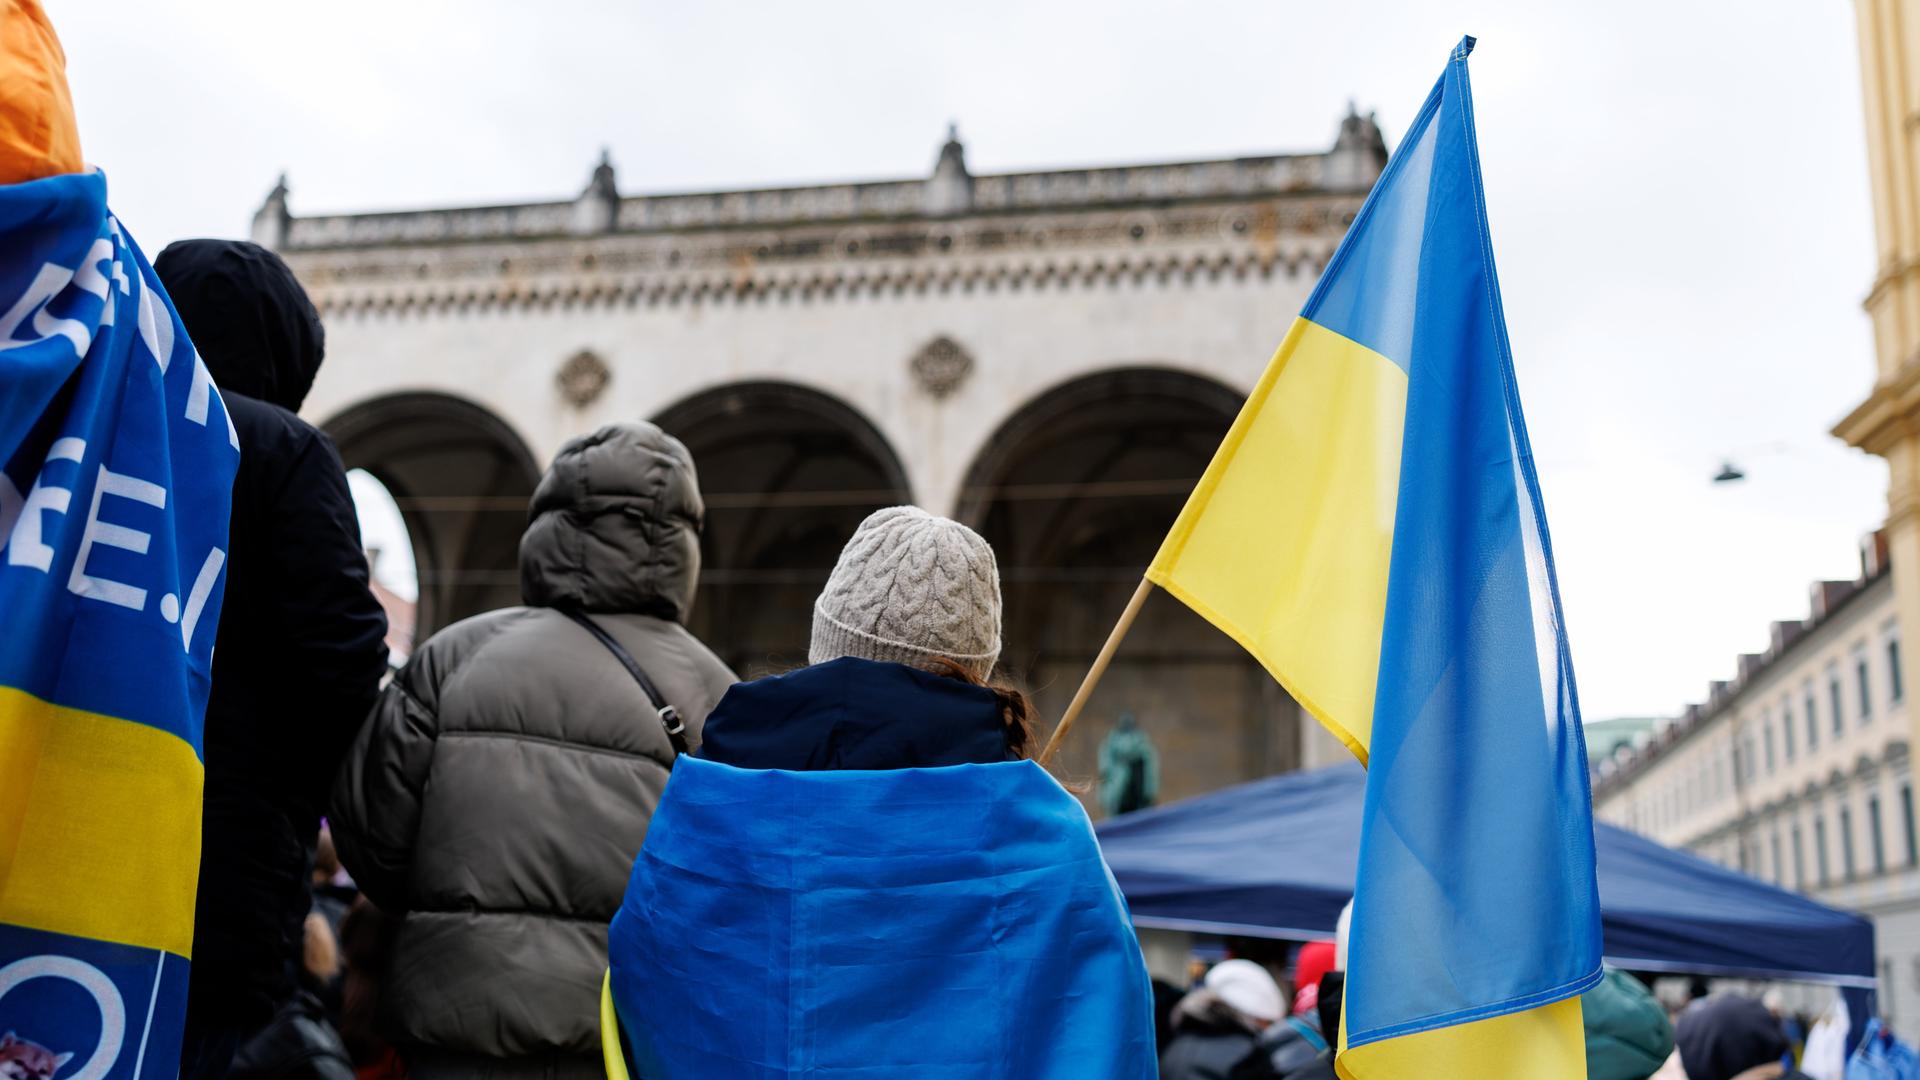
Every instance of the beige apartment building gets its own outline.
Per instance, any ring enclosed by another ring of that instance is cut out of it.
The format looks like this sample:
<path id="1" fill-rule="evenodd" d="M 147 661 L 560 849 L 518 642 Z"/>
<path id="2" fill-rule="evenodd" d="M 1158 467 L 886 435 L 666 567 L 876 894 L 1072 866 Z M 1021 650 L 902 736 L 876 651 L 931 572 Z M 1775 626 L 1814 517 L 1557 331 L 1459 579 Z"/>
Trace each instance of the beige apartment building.
<path id="1" fill-rule="evenodd" d="M 1882 1011 L 1897 1022 L 1920 1023 L 1920 851 L 1909 743 L 1909 719 L 1894 587 L 1884 533 L 1864 542 L 1857 580 L 1817 582 L 1811 589 L 1809 618 L 1773 624 L 1768 650 L 1740 656 L 1735 679 L 1711 684 L 1708 700 L 1593 765 L 1596 817 L 1832 905 L 1859 911 L 1876 921 Z"/>

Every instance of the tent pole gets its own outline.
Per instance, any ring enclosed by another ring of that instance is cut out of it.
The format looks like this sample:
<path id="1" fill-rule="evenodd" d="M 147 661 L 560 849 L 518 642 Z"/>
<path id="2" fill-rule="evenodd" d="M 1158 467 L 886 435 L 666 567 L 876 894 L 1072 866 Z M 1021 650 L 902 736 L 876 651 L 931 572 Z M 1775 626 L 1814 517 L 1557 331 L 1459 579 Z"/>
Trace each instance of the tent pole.
<path id="1" fill-rule="evenodd" d="M 1050 737 L 1037 760 L 1042 767 L 1048 766 L 1105 672 L 1120 643 L 1132 625 L 1153 586 L 1151 581 L 1143 577 Z"/>

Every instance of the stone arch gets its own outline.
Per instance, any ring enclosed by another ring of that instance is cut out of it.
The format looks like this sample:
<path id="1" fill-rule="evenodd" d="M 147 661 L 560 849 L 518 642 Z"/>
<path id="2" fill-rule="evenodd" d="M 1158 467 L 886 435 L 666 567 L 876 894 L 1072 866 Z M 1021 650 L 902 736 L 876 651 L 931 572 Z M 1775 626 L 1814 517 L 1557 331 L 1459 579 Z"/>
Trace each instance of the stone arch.
<path id="1" fill-rule="evenodd" d="M 1004 665 L 1030 687 L 1049 722 L 1063 710 L 1155 551 L 1240 409 L 1242 394 L 1209 377 L 1163 367 L 1128 367 L 1087 374 L 1048 390 L 1014 413 L 987 439 L 968 473 L 955 514 L 987 536 L 1000 560 L 1006 600 Z M 1069 775 L 1094 777 L 1099 745 L 1121 713 L 1133 713 L 1161 750 L 1162 801 L 1302 765 L 1300 709 L 1240 647 L 1176 601 L 1157 592 L 1148 603 L 1062 754 Z"/>
<path id="2" fill-rule="evenodd" d="M 401 392 L 363 401 L 344 409 L 321 425 L 334 441 L 347 469 L 366 469 L 388 489 L 406 521 L 418 570 L 419 592 L 414 641 L 423 641 L 435 630 L 477 613 L 519 603 L 517 552 L 529 502 L 542 471 L 518 433 L 503 419 L 477 404 L 442 392 Z"/>
<path id="3" fill-rule="evenodd" d="M 700 591 L 690 622 L 691 628 L 745 678 L 806 664 L 813 602 L 847 539 L 866 516 L 881 507 L 912 502 L 911 487 L 899 456 L 878 429 L 854 407 L 827 393 L 793 383 L 753 380 L 704 390 L 659 412 L 653 420 L 687 445 L 696 464 L 707 509 Z"/>

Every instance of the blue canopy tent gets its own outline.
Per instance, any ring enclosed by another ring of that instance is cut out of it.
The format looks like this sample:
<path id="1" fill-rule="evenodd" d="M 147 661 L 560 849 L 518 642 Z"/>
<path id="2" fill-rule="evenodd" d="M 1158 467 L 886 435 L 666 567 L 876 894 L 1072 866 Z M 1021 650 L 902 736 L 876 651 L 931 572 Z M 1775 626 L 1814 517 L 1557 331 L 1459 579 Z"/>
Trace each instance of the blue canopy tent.
<path id="1" fill-rule="evenodd" d="M 1102 823 L 1096 828 L 1102 849 L 1140 927 L 1299 940 L 1330 937 L 1355 879 L 1365 774 L 1357 765 L 1342 765 L 1266 778 Z M 1869 1010 L 1875 973 L 1874 932 L 1871 922 L 1606 824 L 1595 822 L 1605 958 L 1614 965 L 1633 970 L 1799 980 L 1843 987 L 1857 1026 Z"/>

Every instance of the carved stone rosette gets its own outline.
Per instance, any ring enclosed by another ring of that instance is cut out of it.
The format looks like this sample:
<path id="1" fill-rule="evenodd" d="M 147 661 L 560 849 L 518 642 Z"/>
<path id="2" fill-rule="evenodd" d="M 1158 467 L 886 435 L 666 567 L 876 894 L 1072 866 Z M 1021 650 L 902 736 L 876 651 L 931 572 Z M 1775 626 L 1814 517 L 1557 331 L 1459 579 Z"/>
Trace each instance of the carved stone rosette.
<path id="1" fill-rule="evenodd" d="M 949 337 L 942 335 L 930 342 L 915 354 L 909 364 L 916 383 L 936 400 L 944 399 L 958 389 L 972 373 L 974 361 L 969 353 Z"/>
<path id="2" fill-rule="evenodd" d="M 585 408 L 603 393 L 611 378 L 611 371 L 605 362 L 592 350 L 582 349 L 563 362 L 556 374 L 556 383 L 563 398 L 577 408 Z"/>

